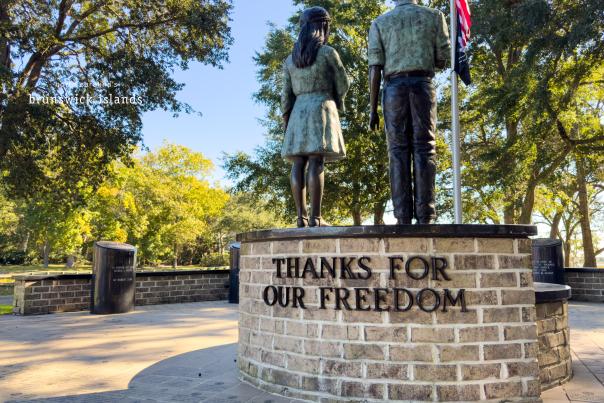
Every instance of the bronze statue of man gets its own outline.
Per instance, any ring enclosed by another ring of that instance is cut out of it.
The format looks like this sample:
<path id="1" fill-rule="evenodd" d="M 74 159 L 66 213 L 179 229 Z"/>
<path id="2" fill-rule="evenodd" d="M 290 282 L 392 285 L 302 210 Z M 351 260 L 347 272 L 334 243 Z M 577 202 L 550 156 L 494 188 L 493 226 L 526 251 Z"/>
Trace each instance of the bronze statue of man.
<path id="1" fill-rule="evenodd" d="M 372 24 L 369 35 L 368 59 L 370 68 L 370 100 L 371 108 L 370 127 L 373 131 L 379 128 L 378 101 L 383 72 L 384 78 L 384 88 L 382 101 L 385 125 L 388 142 L 391 189 L 395 216 L 398 224 L 411 224 L 414 215 L 419 224 L 432 224 L 436 218 L 435 199 L 436 151 L 435 147 L 436 117 L 436 95 L 432 80 L 436 69 L 443 69 L 449 57 L 450 45 L 445 17 L 440 11 L 418 5 L 416 0 L 397 0 L 393 10 L 377 18 Z"/>

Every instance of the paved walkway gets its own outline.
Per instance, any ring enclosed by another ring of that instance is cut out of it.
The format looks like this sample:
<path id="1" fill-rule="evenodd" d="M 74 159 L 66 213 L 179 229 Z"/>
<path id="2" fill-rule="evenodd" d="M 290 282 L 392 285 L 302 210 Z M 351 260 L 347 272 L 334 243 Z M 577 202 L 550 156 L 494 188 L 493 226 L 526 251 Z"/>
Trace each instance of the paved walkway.
<path id="1" fill-rule="evenodd" d="M 55 403 L 96 402 L 138 402 L 285 403 L 291 400 L 269 395 L 238 381 L 236 364 L 237 317 L 236 306 L 221 302 L 142 307 L 129 314 L 114 316 L 93 316 L 84 312 L 33 317 L 0 316 L 0 402 L 51 402 Z M 571 308 L 572 345 L 575 377 L 571 383 L 543 393 L 544 403 L 572 402 L 604 402 L 604 304 L 572 303 Z"/>
<path id="2" fill-rule="evenodd" d="M 604 403 L 604 303 L 571 302 L 569 316 L 571 332 L 571 346 L 574 376 L 571 382 L 543 393 L 542 397 L 545 403 L 584 402 L 591 402 Z"/>

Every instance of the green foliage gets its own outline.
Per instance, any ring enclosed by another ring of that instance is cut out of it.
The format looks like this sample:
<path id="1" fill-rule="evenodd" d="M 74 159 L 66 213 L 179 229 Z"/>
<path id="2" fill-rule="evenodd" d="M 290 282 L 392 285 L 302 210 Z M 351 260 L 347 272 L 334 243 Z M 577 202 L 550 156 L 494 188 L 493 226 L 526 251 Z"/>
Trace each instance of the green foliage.
<path id="1" fill-rule="evenodd" d="M 13 247 L 13 242 L 16 236 L 19 219 L 18 215 L 16 214 L 15 203 L 7 199 L 6 196 L 0 187 L 0 255 L 6 257 L 2 260 L 7 260 L 7 262 L 20 261 L 25 259 L 16 256 L 17 252 Z M 12 255 L 10 258 L 7 256 Z"/>
<path id="2" fill-rule="evenodd" d="M 41 197 L 37 199 L 30 199 L 22 208 L 23 226 L 31 235 L 29 241 L 42 253 L 45 266 L 49 263 L 50 259 L 61 259 L 67 256 L 78 255 L 81 245 L 90 239 L 91 231 L 90 221 L 91 217 L 90 212 L 82 207 L 71 210 L 57 209 L 54 204 Z"/>
<path id="3" fill-rule="evenodd" d="M 461 112 L 463 140 L 462 146 L 464 167 L 462 183 L 464 187 L 464 215 L 466 221 L 501 223 L 529 223 L 533 215 L 537 188 L 547 183 L 578 154 L 588 157 L 604 147 L 604 135 L 601 102 L 602 80 L 602 66 L 604 55 L 601 34 L 604 27 L 604 9 L 601 2 L 579 1 L 562 1 L 550 2 L 538 0 L 514 1 L 482 0 L 471 3 L 473 17 L 471 61 L 474 84 L 462 92 Z M 442 109 L 449 110 L 450 99 L 447 95 Z M 446 119 L 440 123 L 443 130 L 449 125 Z M 448 2 L 438 1 L 441 7 L 448 8 Z"/>
<path id="4" fill-rule="evenodd" d="M 219 66 L 227 57 L 226 50 L 232 41 L 227 21 L 231 6 L 229 0 L 158 0 L 66 1 L 2 0 L 0 7 L 0 166 L 11 192 L 21 198 L 53 193 L 55 206 L 82 205 L 92 192 L 102 183 L 113 160 L 120 158 L 126 163 L 135 146 L 141 139 L 141 117 L 144 112 L 159 108 L 176 112 L 189 112 L 191 107 L 176 100 L 176 93 L 183 87 L 170 76 L 175 68 L 185 68 L 193 61 Z M 31 102 L 39 97 L 90 97 L 94 102 Z M 110 97 L 129 97 L 129 102 L 97 102 Z"/>
<path id="5" fill-rule="evenodd" d="M 199 262 L 199 265 L 203 267 L 216 268 L 225 267 L 229 266 L 230 261 L 230 257 L 228 253 L 214 252 L 202 257 Z"/>
<path id="6" fill-rule="evenodd" d="M 181 146 L 166 144 L 154 153 L 149 153 L 136 160 L 132 166 L 118 165 L 111 180 L 99 189 L 94 206 L 98 209 L 94 214 L 94 226 L 97 230 L 93 239 L 106 239 L 130 242 L 139 248 L 141 263 L 150 262 L 159 262 L 170 259 L 176 262 L 183 248 L 195 244 L 197 239 L 210 231 L 212 222 L 220 215 L 228 197 L 224 191 L 210 185 L 208 178 L 213 168 L 212 163 L 201 154 Z"/>
<path id="7" fill-rule="evenodd" d="M 266 229 L 286 227 L 285 223 L 275 219 L 275 215 L 271 213 L 266 205 L 259 204 L 250 195 L 244 194 L 234 194 L 230 198 L 225 207 L 222 214 L 213 227 L 213 234 L 219 241 L 221 249 L 230 243 L 235 241 L 236 234 L 250 231 Z"/>
<path id="8" fill-rule="evenodd" d="M 215 267 L 228 265 L 228 244 L 235 240 L 236 233 L 257 229 L 282 226 L 264 206 L 254 202 L 244 195 L 229 196 L 223 189 L 209 182 L 214 164 L 201 154 L 185 147 L 166 143 L 163 147 L 135 158 L 129 166 L 117 161 L 111 165 L 108 179 L 95 191 L 88 196 L 85 207 L 55 208 L 54 200 L 40 195 L 34 199 L 9 201 L 0 192 L 0 208 L 3 213 L 0 230 L 0 264 L 22 264 L 43 260 L 45 267 L 54 262 L 64 262 L 68 256 L 77 257 L 79 261 L 91 259 L 93 241 L 106 240 L 130 243 L 138 247 L 140 264 L 154 266 L 168 263 L 174 265 L 207 265 Z"/>

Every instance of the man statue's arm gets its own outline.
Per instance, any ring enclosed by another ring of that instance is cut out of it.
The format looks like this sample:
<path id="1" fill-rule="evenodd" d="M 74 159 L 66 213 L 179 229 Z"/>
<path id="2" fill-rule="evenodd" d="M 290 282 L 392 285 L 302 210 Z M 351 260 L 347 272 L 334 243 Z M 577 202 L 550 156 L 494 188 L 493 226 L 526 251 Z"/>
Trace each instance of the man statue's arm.
<path id="1" fill-rule="evenodd" d="M 436 48 L 435 67 L 439 69 L 445 69 L 450 59 L 451 45 L 449 35 L 449 31 L 444 14 L 438 11 L 437 16 L 437 29 Z"/>
<path id="2" fill-rule="evenodd" d="M 371 26 L 369 34 L 368 43 L 369 80 L 370 86 L 370 129 L 375 130 L 379 129 L 379 118 L 378 111 L 379 95 L 382 78 L 382 73 L 385 63 L 385 53 L 379 29 L 377 23 L 374 21 Z"/>
<path id="3" fill-rule="evenodd" d="M 372 65 L 369 72 L 370 94 L 370 130 L 378 130 L 380 125 L 380 121 L 378 112 L 379 94 L 381 85 L 382 75 L 382 66 L 376 65 Z"/>

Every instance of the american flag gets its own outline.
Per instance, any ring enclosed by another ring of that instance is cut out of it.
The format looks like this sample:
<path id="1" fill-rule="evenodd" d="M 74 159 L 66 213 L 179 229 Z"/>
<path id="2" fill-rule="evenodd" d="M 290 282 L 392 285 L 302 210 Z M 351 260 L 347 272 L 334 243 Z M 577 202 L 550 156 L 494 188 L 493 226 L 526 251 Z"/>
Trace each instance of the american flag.
<path id="1" fill-rule="evenodd" d="M 471 84 L 471 78 L 468 58 L 466 52 L 470 36 L 471 20 L 471 14 L 467 0 L 455 0 L 457 13 L 457 35 L 455 55 L 455 64 L 454 69 L 457 73 L 466 86 Z"/>

